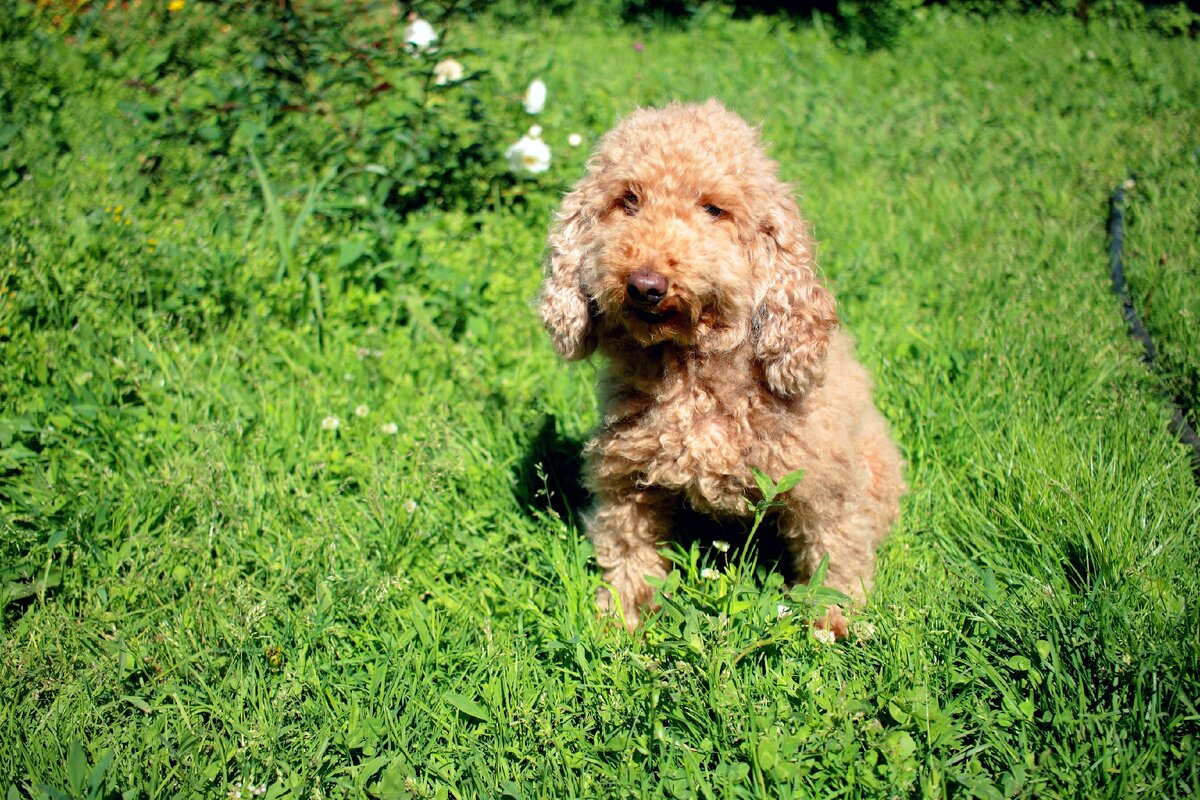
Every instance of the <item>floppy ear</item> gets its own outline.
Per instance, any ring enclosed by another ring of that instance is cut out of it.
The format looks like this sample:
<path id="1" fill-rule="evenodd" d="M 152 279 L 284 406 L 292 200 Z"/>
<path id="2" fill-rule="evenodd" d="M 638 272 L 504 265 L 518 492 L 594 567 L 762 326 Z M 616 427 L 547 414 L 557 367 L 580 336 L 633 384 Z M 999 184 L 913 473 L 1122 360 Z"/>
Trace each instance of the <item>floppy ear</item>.
<path id="1" fill-rule="evenodd" d="M 826 351 L 831 334 L 839 325 L 834 298 L 816 279 L 814 245 L 797 207 L 784 187 L 780 186 L 775 196 L 769 199 L 767 210 L 760 222 L 753 246 L 761 282 L 754 325 L 754 353 L 763 367 L 770 391 L 781 397 L 797 396 L 823 380 Z"/>
<path id="2" fill-rule="evenodd" d="M 581 268 L 592 241 L 593 218 L 587 211 L 583 187 L 577 187 L 566 196 L 556 216 L 557 221 L 548 238 L 549 249 L 540 301 L 540 316 L 553 341 L 556 350 L 564 359 L 573 360 L 585 358 L 592 353 L 596 345 L 588 299 L 580 283 Z"/>

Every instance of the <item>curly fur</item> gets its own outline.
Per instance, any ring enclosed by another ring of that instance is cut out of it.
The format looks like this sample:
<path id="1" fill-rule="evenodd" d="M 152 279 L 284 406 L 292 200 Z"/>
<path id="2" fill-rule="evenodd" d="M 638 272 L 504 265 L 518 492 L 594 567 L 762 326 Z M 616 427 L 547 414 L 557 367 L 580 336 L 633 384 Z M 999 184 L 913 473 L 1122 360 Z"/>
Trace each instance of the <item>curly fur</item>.
<path id="1" fill-rule="evenodd" d="M 848 337 L 839 331 L 834 296 L 816 279 L 814 243 L 787 186 L 779 180 L 754 128 L 716 102 L 637 110 L 600 140 L 585 176 L 563 200 L 552 234 L 539 312 L 558 352 L 567 359 L 583 359 L 597 350 L 606 358 L 601 380 L 602 422 L 585 449 L 589 483 L 598 503 L 586 522 L 606 584 L 597 597 L 602 609 L 618 603 L 632 629 L 654 597 L 645 576 L 665 576 L 667 567 L 656 547 L 670 536 L 672 513 L 681 501 L 713 517 L 744 517 L 749 513 L 744 498 L 757 499 L 751 465 L 776 478 L 802 468 L 806 477 L 785 496 L 778 522 L 799 576 L 807 577 L 825 553 L 830 556 L 827 584 L 859 598 L 872 582 L 875 549 L 897 517 L 903 485 L 901 456 L 871 398 L 871 385 Z M 631 287 L 640 274 L 662 279 L 666 295 L 647 313 Z"/>

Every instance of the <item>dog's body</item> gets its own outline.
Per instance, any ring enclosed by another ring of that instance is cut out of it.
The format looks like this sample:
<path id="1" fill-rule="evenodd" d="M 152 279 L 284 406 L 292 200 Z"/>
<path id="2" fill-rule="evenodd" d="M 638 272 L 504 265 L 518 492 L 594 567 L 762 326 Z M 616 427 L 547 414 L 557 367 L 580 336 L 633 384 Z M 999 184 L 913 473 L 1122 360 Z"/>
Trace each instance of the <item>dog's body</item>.
<path id="1" fill-rule="evenodd" d="M 758 143 L 757 132 L 712 100 L 708 104 L 636 111 L 602 139 L 585 177 L 565 199 L 553 234 L 541 308 L 543 320 L 562 356 L 582 359 L 598 348 L 606 358 L 601 389 L 603 421 L 586 451 L 590 487 L 598 502 L 587 524 L 607 585 L 615 592 L 630 628 L 654 596 L 644 577 L 667 574 L 656 545 L 669 538 L 673 513 L 681 502 L 714 517 L 746 517 L 758 493 L 750 466 L 777 478 L 802 468 L 805 478 L 784 496 L 779 523 L 799 576 L 807 577 L 825 553 L 830 557 L 827 584 L 857 597 L 871 584 L 875 549 L 897 516 L 903 488 L 901 457 L 871 399 L 870 379 L 855 358 L 850 340 L 838 331 L 834 298 L 816 281 L 811 239 L 795 205 Z M 601 589 L 600 606 L 612 606 L 612 592 Z"/>

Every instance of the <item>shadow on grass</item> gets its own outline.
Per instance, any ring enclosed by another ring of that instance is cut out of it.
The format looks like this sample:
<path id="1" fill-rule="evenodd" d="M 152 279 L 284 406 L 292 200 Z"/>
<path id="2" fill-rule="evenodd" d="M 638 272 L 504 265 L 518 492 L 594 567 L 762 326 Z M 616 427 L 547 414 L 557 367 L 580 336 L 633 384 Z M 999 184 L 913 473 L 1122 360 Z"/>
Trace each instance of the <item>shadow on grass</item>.
<path id="1" fill-rule="evenodd" d="M 566 436 L 559 431 L 557 417 L 547 414 L 542 417 L 535 435 L 528 445 L 525 454 L 516 467 L 514 493 L 523 510 L 530 515 L 549 514 L 557 516 L 578 529 L 582 529 L 582 513 L 590 504 L 590 496 L 583 484 L 583 464 L 582 455 L 583 441 Z"/>
<path id="2" fill-rule="evenodd" d="M 584 483 L 583 440 L 567 436 L 559 431 L 557 418 L 548 414 L 542 417 L 537 430 L 515 470 L 515 495 L 523 510 L 530 515 L 552 514 L 583 532 L 583 513 L 591 506 L 592 499 Z M 719 568 L 740 559 L 744 551 L 750 563 L 767 570 L 781 572 L 790 584 L 795 578 L 790 559 L 773 517 L 768 517 L 755 533 L 755 542 L 747 542 L 752 518 L 727 517 L 714 519 L 690 507 L 681 499 L 673 515 L 670 542 L 687 552 L 694 543 L 700 547 L 705 562 Z M 724 542 L 730 545 L 726 552 L 714 546 L 713 542 Z"/>

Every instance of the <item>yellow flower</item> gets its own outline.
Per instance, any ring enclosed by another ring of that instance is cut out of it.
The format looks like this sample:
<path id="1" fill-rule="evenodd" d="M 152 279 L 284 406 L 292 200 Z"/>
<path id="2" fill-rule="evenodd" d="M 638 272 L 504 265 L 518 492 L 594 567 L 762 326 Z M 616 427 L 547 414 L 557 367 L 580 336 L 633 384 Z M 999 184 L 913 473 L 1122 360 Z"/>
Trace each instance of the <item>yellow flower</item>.
<path id="1" fill-rule="evenodd" d="M 171 12 L 177 12 L 183 10 L 186 5 L 186 0 L 170 0 L 167 5 L 167 10 Z"/>

